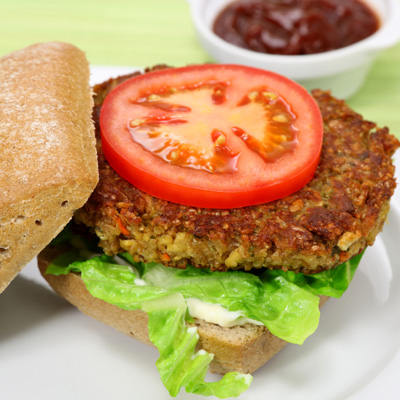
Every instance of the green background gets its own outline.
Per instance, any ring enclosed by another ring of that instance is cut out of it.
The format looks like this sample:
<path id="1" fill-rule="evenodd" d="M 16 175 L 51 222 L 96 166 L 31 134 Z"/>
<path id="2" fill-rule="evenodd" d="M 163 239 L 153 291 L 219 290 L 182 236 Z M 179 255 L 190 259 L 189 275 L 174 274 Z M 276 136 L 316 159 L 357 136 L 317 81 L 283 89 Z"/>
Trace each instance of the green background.
<path id="1" fill-rule="evenodd" d="M 37 42 L 59 40 L 73 43 L 85 51 L 91 65 L 149 66 L 159 63 L 164 63 L 175 66 L 213 61 L 199 45 L 190 19 L 189 7 L 186 0 L 14 0 L 0 0 L 0 56 Z M 388 126 L 400 139 L 400 43 L 394 47 L 383 52 L 371 70 L 365 85 L 359 93 L 349 100 L 349 104 L 366 118 L 376 122 L 381 126 Z"/>

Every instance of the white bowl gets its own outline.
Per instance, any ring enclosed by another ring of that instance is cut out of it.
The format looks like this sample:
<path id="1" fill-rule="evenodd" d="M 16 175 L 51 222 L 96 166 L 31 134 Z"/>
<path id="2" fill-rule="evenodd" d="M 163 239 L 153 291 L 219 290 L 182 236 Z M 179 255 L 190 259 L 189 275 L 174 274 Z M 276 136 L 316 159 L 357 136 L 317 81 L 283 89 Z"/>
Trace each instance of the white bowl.
<path id="1" fill-rule="evenodd" d="M 334 95 L 340 98 L 348 98 L 357 92 L 361 87 L 373 62 L 381 51 L 397 43 L 400 39 L 400 7 L 399 0 L 364 0 L 379 15 L 381 26 L 379 30 L 368 38 L 346 47 L 328 52 L 309 55 L 275 55 L 260 53 L 238 47 L 227 42 L 213 33 L 212 26 L 216 17 L 223 8 L 233 0 L 188 0 L 194 25 L 200 42 L 209 54 L 218 62 L 222 63 L 247 65 L 277 72 L 299 82 L 309 90 L 316 88 L 327 89 L 331 90 Z"/>

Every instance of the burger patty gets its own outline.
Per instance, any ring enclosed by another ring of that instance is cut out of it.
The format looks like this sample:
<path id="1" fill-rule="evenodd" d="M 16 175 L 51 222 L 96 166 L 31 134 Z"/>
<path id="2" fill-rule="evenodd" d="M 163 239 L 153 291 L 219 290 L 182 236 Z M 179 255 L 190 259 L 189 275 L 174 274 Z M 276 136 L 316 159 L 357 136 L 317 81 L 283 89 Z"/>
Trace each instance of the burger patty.
<path id="1" fill-rule="evenodd" d="M 215 270 L 249 269 L 265 267 L 308 273 L 313 273 L 332 268 L 363 251 L 367 245 L 372 245 L 388 214 L 390 198 L 395 190 L 394 168 L 391 157 L 400 144 L 394 136 L 390 135 L 387 128 L 379 128 L 373 123 L 365 120 L 342 101 L 334 98 L 327 92 L 316 90 L 312 93 L 320 108 L 324 123 L 324 138 L 321 159 L 314 178 L 299 191 L 282 199 L 265 204 L 228 210 L 199 208 L 181 205 L 156 198 L 141 191 L 120 177 L 107 163 L 101 149 L 98 121 L 101 105 L 107 93 L 130 75 L 111 80 L 95 87 L 95 100 L 94 117 L 97 134 L 100 182 L 85 207 L 76 213 L 75 220 L 93 229 L 100 239 L 100 244 L 108 255 L 128 251 L 136 261 L 160 262 L 167 266 L 183 268 L 189 263 L 200 268 L 206 267 Z"/>

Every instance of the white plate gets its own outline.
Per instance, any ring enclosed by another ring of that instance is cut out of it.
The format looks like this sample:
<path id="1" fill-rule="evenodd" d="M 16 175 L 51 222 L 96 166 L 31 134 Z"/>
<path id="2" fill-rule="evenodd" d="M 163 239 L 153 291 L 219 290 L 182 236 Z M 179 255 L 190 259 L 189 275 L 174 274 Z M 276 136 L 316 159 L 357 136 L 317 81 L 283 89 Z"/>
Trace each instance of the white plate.
<path id="1" fill-rule="evenodd" d="M 156 351 L 82 314 L 52 292 L 39 274 L 33 260 L 0 297 L 0 398 L 5 400 L 104 399 L 169 399 L 168 395 L 161 383 L 155 365 L 157 355 Z M 332 299 L 324 306 L 318 331 L 301 346 L 289 345 L 270 362 L 254 374 L 254 380 L 249 390 L 240 397 L 244 400 L 318 400 L 349 399 L 353 400 L 398 399 L 400 388 L 400 355 L 399 351 L 400 339 L 400 190 L 393 200 L 388 223 L 372 248 L 368 249 L 350 288 L 340 300 Z M 93 68 L 93 83 L 126 72 L 126 68 Z M 182 391 L 177 399 L 199 399 Z"/>

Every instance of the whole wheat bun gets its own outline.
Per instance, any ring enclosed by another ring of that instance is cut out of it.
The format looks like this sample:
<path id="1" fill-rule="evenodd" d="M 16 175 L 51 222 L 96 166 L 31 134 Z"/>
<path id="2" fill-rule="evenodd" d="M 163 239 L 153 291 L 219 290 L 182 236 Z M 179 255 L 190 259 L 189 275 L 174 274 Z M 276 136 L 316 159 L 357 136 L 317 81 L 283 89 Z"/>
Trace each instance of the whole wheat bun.
<path id="1" fill-rule="evenodd" d="M 91 117 L 93 102 L 89 79 L 89 66 L 84 53 L 71 44 L 51 42 L 34 45 L 0 58 L 0 294 L 26 264 L 58 234 L 72 216 L 73 212 L 84 204 L 97 183 L 98 175 L 93 123 Z"/>
<path id="2" fill-rule="evenodd" d="M 195 319 L 195 323 L 200 337 L 197 347 L 215 355 L 210 367 L 210 372 L 224 374 L 231 371 L 246 373 L 252 373 L 263 365 L 283 348 L 287 342 L 271 334 L 266 327 L 249 324 L 227 328 L 209 323 L 203 320 Z M 69 248 L 66 247 L 49 246 L 38 255 L 38 265 L 41 273 L 46 280 L 56 293 L 63 297 L 85 314 L 113 327 L 121 332 L 146 344 L 152 345 L 149 339 L 147 323 L 148 319 L 146 313 L 140 310 L 131 311 L 125 310 L 94 297 L 88 292 L 83 281 L 78 274 L 73 273 L 57 276 L 45 273 L 49 264 Z M 321 296 L 320 305 L 324 304 L 328 297 Z"/>

